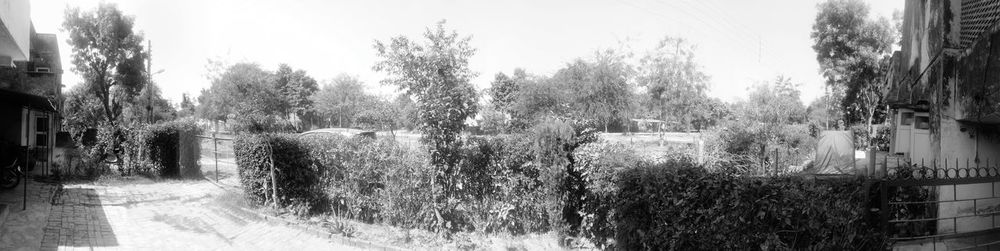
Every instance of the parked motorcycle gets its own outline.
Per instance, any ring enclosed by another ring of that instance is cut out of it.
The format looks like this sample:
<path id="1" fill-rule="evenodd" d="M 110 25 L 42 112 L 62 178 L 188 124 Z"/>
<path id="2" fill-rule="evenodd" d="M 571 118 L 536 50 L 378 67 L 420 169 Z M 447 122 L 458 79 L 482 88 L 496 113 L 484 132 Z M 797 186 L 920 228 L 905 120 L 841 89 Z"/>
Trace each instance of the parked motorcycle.
<path id="1" fill-rule="evenodd" d="M 23 176 L 23 171 L 22 171 L 17 159 L 15 158 L 9 165 L 5 165 L 0 168 L 0 189 L 11 189 L 16 188 Z"/>

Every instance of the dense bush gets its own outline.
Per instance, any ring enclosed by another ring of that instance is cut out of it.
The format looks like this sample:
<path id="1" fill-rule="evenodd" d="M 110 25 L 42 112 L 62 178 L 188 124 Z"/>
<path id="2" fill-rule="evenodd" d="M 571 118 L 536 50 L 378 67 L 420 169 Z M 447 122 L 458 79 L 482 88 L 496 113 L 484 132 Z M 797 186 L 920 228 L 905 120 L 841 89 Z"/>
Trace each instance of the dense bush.
<path id="1" fill-rule="evenodd" d="M 532 163 L 534 156 L 531 150 L 531 143 L 527 135 L 503 135 L 494 137 L 477 137 L 469 139 L 464 145 L 460 165 L 460 173 L 465 181 L 462 199 L 463 212 L 471 230 L 489 233 L 500 232 L 522 234 L 547 230 L 551 225 L 548 211 L 555 203 L 547 199 L 545 191 L 541 189 L 545 182 L 540 178 L 539 167 Z"/>
<path id="2" fill-rule="evenodd" d="M 323 209 L 324 196 L 320 188 L 319 172 L 312 163 L 308 146 L 294 135 L 278 134 L 239 134 L 234 140 L 234 151 L 240 179 L 247 200 L 258 205 L 274 202 L 274 189 L 272 185 L 272 165 L 277 186 L 277 206 L 285 206 L 293 204 L 304 204 L 312 210 Z"/>
<path id="3" fill-rule="evenodd" d="M 615 179 L 617 173 L 645 162 L 646 161 L 631 148 L 622 144 L 592 143 L 583 146 L 574 153 L 577 163 L 584 176 L 584 181 L 586 185 L 586 193 L 583 200 L 581 231 L 582 236 L 588 238 L 601 247 L 610 243 L 615 231 L 614 223 L 611 218 L 614 207 L 614 195 L 618 185 Z M 668 162 L 673 158 L 667 157 Z M 687 156 L 685 155 L 672 155 L 676 156 Z"/>
<path id="4" fill-rule="evenodd" d="M 882 249 L 885 244 L 877 226 L 872 224 L 875 218 L 868 208 L 868 181 L 862 179 L 838 180 L 807 180 L 800 177 L 759 178 L 737 176 L 725 173 L 709 172 L 690 161 L 675 160 L 655 165 L 639 165 L 624 170 L 615 177 L 618 187 L 615 193 L 613 224 L 616 229 L 614 237 L 618 248 L 627 250 L 646 249 L 674 249 L 689 250 L 720 249 L 735 250 L 758 249 L 830 249 L 839 250 Z"/>
<path id="5" fill-rule="evenodd" d="M 167 178 L 186 177 L 200 177 L 201 173 L 198 161 L 200 157 L 200 142 L 196 136 L 201 134 L 201 129 L 191 120 L 182 120 L 149 125 L 136 125 L 123 131 L 128 140 L 124 142 L 122 152 L 122 167 L 125 174 L 135 173 Z"/>
<path id="6" fill-rule="evenodd" d="M 776 160 L 780 166 L 797 165 L 809 158 L 815 149 L 818 140 L 811 136 L 809 126 L 804 124 L 792 125 L 778 125 L 746 121 L 730 121 L 717 129 L 707 133 L 708 141 L 706 150 L 709 154 L 709 169 L 741 174 L 755 174 L 760 172 L 759 167 L 775 165 Z M 779 153 L 778 161 L 773 158 L 773 154 L 776 149 Z"/>

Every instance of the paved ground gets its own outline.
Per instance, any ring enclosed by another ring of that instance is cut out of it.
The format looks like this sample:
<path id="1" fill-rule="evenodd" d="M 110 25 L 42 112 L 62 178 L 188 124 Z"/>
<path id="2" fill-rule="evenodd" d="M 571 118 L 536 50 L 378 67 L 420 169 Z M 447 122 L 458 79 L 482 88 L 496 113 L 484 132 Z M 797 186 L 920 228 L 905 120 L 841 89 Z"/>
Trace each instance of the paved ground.
<path id="1" fill-rule="evenodd" d="M 280 225 L 273 225 L 253 217 L 247 217 L 246 213 L 232 208 L 232 201 L 240 200 L 238 194 L 228 193 L 205 180 L 187 181 L 164 181 L 155 183 L 147 181 L 123 182 L 119 184 L 81 184 L 63 185 L 47 184 L 31 181 L 28 186 L 29 201 L 27 210 L 21 210 L 21 189 L 0 191 L 0 203 L 8 205 L 6 217 L 0 224 L 0 250 L 345 250 L 353 247 L 341 245 L 298 229 Z"/>

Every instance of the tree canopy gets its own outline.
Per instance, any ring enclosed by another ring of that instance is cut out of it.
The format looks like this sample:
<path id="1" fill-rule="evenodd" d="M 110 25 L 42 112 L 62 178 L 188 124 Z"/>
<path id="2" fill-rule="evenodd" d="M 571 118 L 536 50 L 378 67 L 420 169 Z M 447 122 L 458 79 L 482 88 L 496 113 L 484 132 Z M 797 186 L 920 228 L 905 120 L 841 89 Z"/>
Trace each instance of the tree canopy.
<path id="1" fill-rule="evenodd" d="M 647 101 L 646 108 L 659 119 L 676 122 L 687 128 L 691 128 L 694 121 L 700 118 L 704 119 L 708 107 L 705 102 L 709 100 L 706 93 L 708 86 L 709 76 L 701 71 L 700 67 L 695 61 L 694 46 L 680 38 L 666 37 L 660 41 L 656 47 L 641 59 L 637 81 L 639 85 L 646 88 Z"/>
<path id="2" fill-rule="evenodd" d="M 115 4 L 101 3 L 96 9 L 89 11 L 82 11 L 77 7 L 66 9 L 63 30 L 69 34 L 68 42 L 71 46 L 72 70 L 81 76 L 84 89 L 75 91 L 81 97 L 92 97 L 98 100 L 103 120 L 113 126 L 119 123 L 120 116 L 125 106 L 137 96 L 146 84 L 146 77 L 144 63 L 147 56 L 142 47 L 143 38 L 142 34 L 134 32 L 134 18 L 123 14 Z M 85 96 L 82 92 L 89 93 Z"/>
<path id="3" fill-rule="evenodd" d="M 840 101 L 840 110 L 844 112 L 845 118 L 849 123 L 862 122 L 871 106 L 879 106 L 881 102 L 864 102 L 858 99 L 866 87 L 882 83 L 887 70 L 888 57 L 891 53 L 891 46 L 897 36 L 894 27 L 886 17 L 874 18 L 869 16 L 870 8 L 863 0 L 829 0 L 818 5 L 818 11 L 811 35 L 822 75 L 826 78 L 826 83 L 831 89 L 832 98 Z"/>
<path id="4" fill-rule="evenodd" d="M 376 41 L 374 48 L 379 59 L 374 66 L 374 70 L 385 73 L 389 76 L 381 83 L 395 86 L 408 95 L 416 98 L 420 121 L 420 129 L 423 133 L 423 140 L 432 146 L 432 162 L 451 167 L 459 144 L 458 135 L 466 126 L 465 121 L 476 113 L 478 95 L 469 80 L 477 75 L 468 66 L 468 60 L 477 51 L 468 44 L 472 37 L 460 37 L 456 31 L 450 31 L 444 27 L 445 22 L 441 21 L 433 29 L 428 28 L 424 34 L 425 42 L 420 44 L 404 36 L 394 37 L 389 42 Z"/>

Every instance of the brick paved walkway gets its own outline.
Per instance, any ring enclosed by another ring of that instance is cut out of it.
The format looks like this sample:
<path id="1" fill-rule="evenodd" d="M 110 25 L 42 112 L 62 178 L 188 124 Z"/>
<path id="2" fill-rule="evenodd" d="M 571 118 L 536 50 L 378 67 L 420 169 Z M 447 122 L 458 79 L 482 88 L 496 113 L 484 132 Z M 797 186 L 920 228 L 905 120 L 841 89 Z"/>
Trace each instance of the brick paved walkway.
<path id="1" fill-rule="evenodd" d="M 85 184 L 66 185 L 56 192 L 58 186 L 34 182 L 29 185 L 29 192 L 32 197 L 27 211 L 20 211 L 20 204 L 11 205 L 9 218 L 0 228 L 0 250 L 254 250 L 349 250 L 354 248 L 338 244 L 295 228 L 281 225 L 275 225 L 235 212 L 219 202 L 221 197 L 231 196 L 207 181 L 164 181 L 159 183 L 106 186 Z M 10 204 L 10 198 L 20 194 L 0 193 L 0 203 Z"/>

